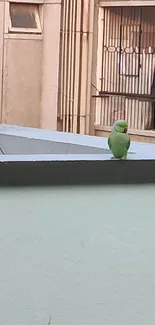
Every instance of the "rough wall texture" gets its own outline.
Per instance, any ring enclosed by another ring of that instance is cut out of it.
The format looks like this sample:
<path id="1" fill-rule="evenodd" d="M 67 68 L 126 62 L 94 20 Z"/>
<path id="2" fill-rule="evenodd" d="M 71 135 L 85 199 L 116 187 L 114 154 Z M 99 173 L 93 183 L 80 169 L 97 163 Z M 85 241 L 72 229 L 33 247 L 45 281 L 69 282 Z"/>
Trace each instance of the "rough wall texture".
<path id="1" fill-rule="evenodd" d="M 4 41 L 5 51 L 4 79 L 3 105 L 2 114 L 3 123 L 40 127 L 41 92 L 42 86 L 42 41 L 34 40 L 8 39 Z"/>
<path id="2" fill-rule="evenodd" d="M 15 325 L 47 325 L 51 315 L 53 325 L 77 325 L 81 324 L 90 325 L 113 324 L 128 325 L 147 324 L 154 325 L 155 313 L 154 303 L 155 281 L 154 236 L 155 222 L 153 205 L 155 193 L 154 186 L 102 187 L 81 187 L 26 189 L 1 189 L 0 194 L 1 219 L 0 236 L 0 259 L 1 263 L 0 272 L 0 323 L 4 325 L 10 324 Z"/>

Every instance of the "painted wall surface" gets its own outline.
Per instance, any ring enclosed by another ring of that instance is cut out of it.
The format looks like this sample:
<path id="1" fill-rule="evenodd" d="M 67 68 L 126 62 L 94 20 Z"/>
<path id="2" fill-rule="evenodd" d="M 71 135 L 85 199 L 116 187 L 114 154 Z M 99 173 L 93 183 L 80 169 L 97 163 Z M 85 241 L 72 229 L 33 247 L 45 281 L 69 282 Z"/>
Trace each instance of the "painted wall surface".
<path id="1" fill-rule="evenodd" d="M 60 27 L 61 0 L 34 0 L 30 1 L 22 0 L 15 0 L 11 2 L 27 3 L 40 5 L 39 10 L 39 15 L 41 27 L 40 34 L 19 32 L 10 32 L 9 27 L 9 11 L 10 1 L 6 1 L 0 0 L 0 123 L 12 124 L 35 127 L 47 128 L 57 130 L 57 108 L 58 86 L 59 49 Z"/>
<path id="2" fill-rule="evenodd" d="M 47 325 L 50 317 L 53 325 L 99 325 L 103 324 L 110 325 L 116 324 L 125 325 L 154 325 L 155 317 L 155 260 L 154 256 L 155 244 L 155 219 L 154 215 L 155 205 L 154 201 L 155 193 L 155 186 L 85 187 L 42 188 L 0 189 L 0 196 L 1 219 L 0 234 L 0 324 L 7 325 Z"/>
<path id="3" fill-rule="evenodd" d="M 40 123 L 41 100 L 42 80 L 42 40 L 36 40 L 8 39 L 4 41 L 5 51 L 4 82 L 5 87 L 4 88 L 3 100 L 2 119 L 4 123 L 10 124 L 14 124 L 18 125 L 39 127 Z"/>

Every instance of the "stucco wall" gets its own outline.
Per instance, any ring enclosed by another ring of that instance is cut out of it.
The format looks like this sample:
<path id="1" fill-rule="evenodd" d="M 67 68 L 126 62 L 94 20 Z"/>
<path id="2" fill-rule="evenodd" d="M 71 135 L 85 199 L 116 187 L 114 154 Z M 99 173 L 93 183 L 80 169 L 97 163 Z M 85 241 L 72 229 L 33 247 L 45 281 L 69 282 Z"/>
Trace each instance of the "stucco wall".
<path id="1" fill-rule="evenodd" d="M 0 1 L 0 122 L 10 124 L 14 124 L 26 126 L 47 128 L 56 130 L 57 126 L 57 108 L 58 76 L 59 54 L 60 20 L 61 4 L 61 0 L 56 1 L 52 0 L 48 1 L 44 0 L 33 0 L 31 1 L 21 0 L 20 3 L 35 3 L 40 5 L 39 9 L 41 28 L 41 34 L 29 33 L 13 33 L 9 31 L 9 1 Z M 20 1 L 14 0 L 18 3 Z"/>
<path id="2" fill-rule="evenodd" d="M 0 195 L 1 219 L 0 236 L 0 324 L 7 325 L 43 325 L 47 325 L 50 317 L 53 325 L 77 325 L 81 324 L 90 325 L 112 324 L 127 325 L 147 324 L 154 325 L 155 315 L 154 301 L 155 297 L 155 286 L 154 231 L 155 227 L 154 206 L 155 186 L 147 186 L 91 187 L 36 188 L 0 189 Z"/>
<path id="3" fill-rule="evenodd" d="M 5 48 L 4 83 L 5 87 L 3 97 L 2 121 L 9 124 L 25 125 L 30 126 L 39 127 L 40 123 L 41 98 L 42 82 L 42 41 L 37 40 L 7 39 L 4 43 Z"/>

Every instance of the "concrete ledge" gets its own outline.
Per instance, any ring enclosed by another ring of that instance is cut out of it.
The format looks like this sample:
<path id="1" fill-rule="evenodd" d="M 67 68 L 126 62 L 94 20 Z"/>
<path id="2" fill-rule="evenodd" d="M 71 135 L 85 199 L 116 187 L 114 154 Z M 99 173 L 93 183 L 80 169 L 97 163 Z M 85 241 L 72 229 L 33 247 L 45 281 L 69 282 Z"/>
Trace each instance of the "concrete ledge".
<path id="1" fill-rule="evenodd" d="M 74 185 L 119 184 L 138 184 L 155 183 L 155 160 L 129 160 L 125 161 L 95 160 L 75 160 L 70 161 L 64 160 L 60 161 L 20 161 L 0 162 L 0 186 L 21 186 L 44 185 Z"/>
<path id="2" fill-rule="evenodd" d="M 111 159 L 112 155 L 107 144 L 107 138 L 103 138 L 59 132 L 21 127 L 16 126 L 0 125 L 0 146 L 1 150 L 0 159 L 0 186 L 59 185 L 88 184 L 134 184 L 155 183 L 155 145 L 137 142 L 132 142 L 127 161 L 115 160 Z"/>

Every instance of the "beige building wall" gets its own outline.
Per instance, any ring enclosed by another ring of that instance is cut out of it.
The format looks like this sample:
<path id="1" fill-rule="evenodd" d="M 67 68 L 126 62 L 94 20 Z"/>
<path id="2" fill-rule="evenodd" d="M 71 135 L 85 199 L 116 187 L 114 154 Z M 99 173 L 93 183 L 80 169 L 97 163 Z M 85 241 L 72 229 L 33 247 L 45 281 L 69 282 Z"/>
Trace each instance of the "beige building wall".
<path id="1" fill-rule="evenodd" d="M 61 0 L 28 0 L 26 5 L 23 0 L 18 1 L 14 0 L 18 6 L 19 11 L 29 10 L 32 3 L 35 8 L 31 11 L 38 12 L 35 17 L 37 22 L 37 30 L 29 29 L 14 28 L 10 18 L 10 9 L 11 1 L 0 1 L 0 122 L 10 124 L 15 124 L 25 126 L 37 127 L 53 129 L 57 129 L 57 103 L 58 81 L 59 49 L 60 23 Z"/>

